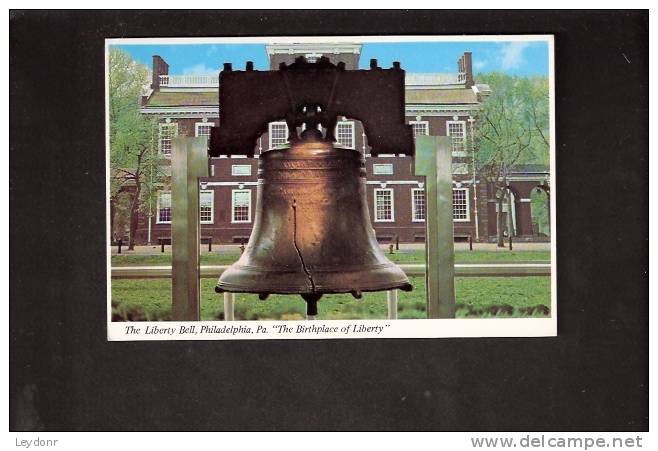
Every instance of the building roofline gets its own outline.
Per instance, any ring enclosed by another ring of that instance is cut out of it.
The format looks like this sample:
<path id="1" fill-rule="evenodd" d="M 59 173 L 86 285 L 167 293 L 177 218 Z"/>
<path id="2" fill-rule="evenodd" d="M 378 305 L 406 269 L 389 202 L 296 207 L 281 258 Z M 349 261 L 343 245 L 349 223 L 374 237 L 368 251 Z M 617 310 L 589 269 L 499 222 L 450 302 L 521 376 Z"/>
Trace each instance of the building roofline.
<path id="1" fill-rule="evenodd" d="M 347 53 L 360 54 L 362 46 L 362 44 L 356 43 L 335 42 L 335 43 L 328 42 L 326 43 L 296 43 L 274 44 L 266 44 L 266 51 L 268 56 L 276 54 L 287 54 L 310 53 L 324 53 L 328 54 L 332 53 L 336 54 L 343 53 Z"/>

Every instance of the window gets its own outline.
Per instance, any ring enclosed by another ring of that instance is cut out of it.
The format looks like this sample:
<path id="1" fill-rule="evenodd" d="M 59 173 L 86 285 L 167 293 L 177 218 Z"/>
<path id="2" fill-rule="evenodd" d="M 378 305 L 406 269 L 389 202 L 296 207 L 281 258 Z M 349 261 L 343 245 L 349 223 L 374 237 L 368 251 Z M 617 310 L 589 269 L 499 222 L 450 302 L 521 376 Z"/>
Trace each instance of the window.
<path id="1" fill-rule="evenodd" d="M 288 143 L 288 128 L 286 122 L 273 122 L 269 124 L 269 149 Z"/>
<path id="2" fill-rule="evenodd" d="M 200 223 L 205 224 L 213 224 L 214 198 L 214 191 L 210 190 L 206 191 L 200 191 L 199 207 L 200 215 Z"/>
<path id="3" fill-rule="evenodd" d="M 232 223 L 247 223 L 251 222 L 251 190 L 232 190 Z"/>
<path id="4" fill-rule="evenodd" d="M 199 123 L 195 123 L 195 136 L 198 137 L 210 137 L 212 126 L 213 128 L 213 123 L 207 122 L 203 122 Z"/>
<path id="5" fill-rule="evenodd" d="M 178 124 L 174 123 L 163 123 L 159 125 L 159 147 L 160 153 L 168 157 L 172 156 L 171 155 L 172 149 L 172 138 L 177 136 L 178 132 Z"/>
<path id="6" fill-rule="evenodd" d="M 354 122 L 350 121 L 342 121 L 337 123 L 335 131 L 335 136 L 338 143 L 346 147 L 353 149 L 355 148 Z"/>
<path id="7" fill-rule="evenodd" d="M 467 188 L 453 188 L 453 217 L 454 221 L 459 222 L 466 222 L 470 221 L 469 201 Z"/>
<path id="8" fill-rule="evenodd" d="M 412 222 L 421 222 L 425 221 L 425 194 L 424 189 L 420 188 L 415 188 L 411 190 L 412 198 Z"/>
<path id="9" fill-rule="evenodd" d="M 469 168 L 469 167 L 468 163 L 460 162 L 453 162 L 452 165 L 452 172 L 453 174 L 462 175 L 468 174 Z"/>
<path id="10" fill-rule="evenodd" d="M 312 63 L 314 63 L 318 61 L 318 59 L 322 57 L 322 54 L 320 53 L 310 53 L 305 55 L 307 62 Z"/>
<path id="11" fill-rule="evenodd" d="M 392 175 L 393 173 L 393 164 L 373 164 L 373 174 L 378 175 Z"/>
<path id="12" fill-rule="evenodd" d="M 171 223 L 171 192 L 163 191 L 159 193 L 157 205 L 157 211 L 156 224 L 164 224 Z"/>
<path id="13" fill-rule="evenodd" d="M 416 136 L 423 135 L 429 135 L 429 122 L 427 121 L 410 121 L 409 123 L 412 127 L 414 139 Z"/>
<path id="14" fill-rule="evenodd" d="M 375 201 L 375 222 L 394 222 L 393 189 L 375 189 L 374 193 Z"/>
<path id="15" fill-rule="evenodd" d="M 466 222 L 470 221 L 469 201 L 467 188 L 455 188 L 453 191 L 453 218 L 455 222 Z M 425 193 L 424 189 L 414 188 L 411 193 L 412 195 L 412 222 L 421 222 L 425 221 L 426 213 Z"/>
<path id="16" fill-rule="evenodd" d="M 465 121 L 447 121 L 447 135 L 451 138 L 452 146 L 452 150 L 453 156 L 467 156 L 465 152 Z"/>
<path id="17" fill-rule="evenodd" d="M 232 176 L 250 176 L 251 174 L 251 165 L 232 165 Z"/>

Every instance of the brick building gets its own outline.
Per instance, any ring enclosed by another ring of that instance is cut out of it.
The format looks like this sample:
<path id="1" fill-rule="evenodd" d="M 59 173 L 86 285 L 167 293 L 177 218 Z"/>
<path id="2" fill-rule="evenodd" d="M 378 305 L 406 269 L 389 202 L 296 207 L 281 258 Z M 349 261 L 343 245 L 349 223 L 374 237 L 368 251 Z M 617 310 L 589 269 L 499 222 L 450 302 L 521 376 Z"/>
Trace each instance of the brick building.
<path id="1" fill-rule="evenodd" d="M 476 84 L 473 78 L 471 54 L 467 52 L 458 60 L 456 73 L 406 73 L 406 119 L 413 128 L 414 134 L 450 136 L 452 141 L 454 182 L 453 193 L 455 232 L 457 238 L 472 236 L 474 240 L 488 241 L 496 237 L 496 205 L 486 184 L 476 183 L 471 162 L 472 151 L 467 148 L 467 134 L 473 132 L 474 117 L 489 93 L 488 86 Z M 368 202 L 372 224 L 379 240 L 385 242 L 398 238 L 402 242 L 423 242 L 425 213 L 423 179 L 413 175 L 413 158 L 400 154 L 370 156 L 366 137 L 360 122 L 343 117 L 337 124 L 336 137 L 342 145 L 360 150 L 366 157 Z M 256 158 L 234 157 L 212 158 L 211 176 L 201 181 L 200 216 L 201 236 L 212 236 L 215 243 L 235 243 L 247 240 L 252 229 L 256 199 L 258 154 L 286 142 L 288 131 L 283 119 L 279 122 L 273 122 L 255 144 Z M 171 138 L 177 135 L 190 136 L 209 136 L 211 127 L 219 125 L 218 84 L 216 75 L 169 75 L 169 65 L 157 54 L 153 59 L 151 90 L 142 99 L 141 112 L 158 119 L 158 150 L 166 156 L 171 154 Z M 548 168 L 523 168 L 511 178 L 511 190 L 514 194 L 509 224 L 511 233 L 523 239 L 537 239 L 537 229 L 533 227 L 530 203 L 532 190 L 539 186 L 547 186 Z M 344 62 L 348 70 L 358 68 L 361 44 L 336 43 L 332 44 L 284 44 L 267 46 L 270 68 L 275 71 L 281 62 L 292 63 L 297 56 L 302 55 L 311 61 L 325 55 L 333 63 Z M 155 243 L 159 237 L 171 237 L 171 193 L 163 185 L 154 217 L 140 216 L 136 239 L 138 243 Z"/>

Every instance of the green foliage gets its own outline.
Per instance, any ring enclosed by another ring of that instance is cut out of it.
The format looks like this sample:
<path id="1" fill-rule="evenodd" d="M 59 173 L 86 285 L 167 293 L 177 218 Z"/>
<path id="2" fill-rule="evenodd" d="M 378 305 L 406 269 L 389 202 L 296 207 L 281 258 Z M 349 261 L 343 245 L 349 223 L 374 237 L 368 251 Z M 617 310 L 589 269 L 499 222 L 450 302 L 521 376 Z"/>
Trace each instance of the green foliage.
<path id="1" fill-rule="evenodd" d="M 117 49 L 111 49 L 109 55 L 109 87 L 110 163 L 111 197 L 117 200 L 117 195 L 126 187 L 131 186 L 131 203 L 127 209 L 117 209 L 117 215 L 128 216 L 130 224 L 131 249 L 134 245 L 134 235 L 137 227 L 136 214 L 140 210 L 146 213 L 153 213 L 156 203 L 155 199 L 159 185 L 163 180 L 162 158 L 157 151 L 157 122 L 140 113 L 140 98 L 148 83 L 148 71 L 146 67 L 135 62 L 128 53 Z M 118 218 L 120 223 L 125 218 Z"/>
<path id="2" fill-rule="evenodd" d="M 550 315 L 550 277 L 484 277 L 480 278 L 456 278 L 457 317 L 473 318 L 484 317 L 524 317 L 535 316 L 544 317 Z M 113 319 L 119 321 L 159 321 L 171 319 L 171 280 L 156 279 L 148 280 L 128 280 L 112 280 Z M 299 295 L 273 295 L 263 302 L 251 294 L 237 294 L 235 305 L 235 316 L 237 320 L 303 320 L 305 313 L 305 304 Z M 363 293 L 363 300 L 355 300 L 349 295 L 325 295 L 318 304 L 318 318 L 326 320 L 337 319 L 387 319 L 386 292 Z M 424 277 L 411 277 L 414 291 L 399 294 L 398 317 L 402 319 L 426 318 Z M 215 279 L 201 279 L 201 320 L 223 320 L 223 296 L 214 293 Z"/>
<path id="3" fill-rule="evenodd" d="M 492 187 L 500 214 L 496 217 L 498 241 L 498 246 L 503 247 L 505 229 L 511 234 L 511 219 L 509 213 L 504 213 L 503 204 L 511 202 L 508 179 L 515 166 L 523 164 L 549 164 L 549 98 L 547 78 L 535 76 L 530 78 L 506 75 L 501 73 L 490 73 L 477 76 L 478 83 L 488 84 L 492 91 L 477 115 L 473 140 L 475 170 L 481 179 Z"/>
<path id="4" fill-rule="evenodd" d="M 120 192 L 115 195 L 114 210 L 114 220 L 112 225 L 113 227 L 112 233 L 114 237 L 123 239 L 130 225 L 130 218 L 131 196 L 125 192 Z"/>
<path id="5" fill-rule="evenodd" d="M 126 183 L 135 182 L 144 190 L 140 194 L 146 198 L 153 194 L 153 187 L 161 179 L 163 172 L 160 167 L 163 160 L 157 149 L 157 122 L 140 113 L 140 99 L 149 81 L 147 68 L 133 60 L 129 54 L 121 50 L 111 48 L 109 58 L 110 145 L 110 163 L 113 179 L 113 195 Z"/>
<path id="6" fill-rule="evenodd" d="M 476 170 L 488 181 L 496 183 L 501 179 L 505 179 L 515 164 L 549 164 L 549 99 L 547 78 L 535 76 L 530 78 L 506 75 L 501 73 L 479 74 L 477 78 L 478 83 L 488 84 L 491 89 L 491 94 L 484 104 L 476 119 L 474 142 Z"/>
<path id="7" fill-rule="evenodd" d="M 542 189 L 537 188 L 532 190 L 531 197 L 531 209 L 533 222 L 539 234 L 549 236 L 550 234 L 550 220 L 548 198 L 547 194 Z"/>

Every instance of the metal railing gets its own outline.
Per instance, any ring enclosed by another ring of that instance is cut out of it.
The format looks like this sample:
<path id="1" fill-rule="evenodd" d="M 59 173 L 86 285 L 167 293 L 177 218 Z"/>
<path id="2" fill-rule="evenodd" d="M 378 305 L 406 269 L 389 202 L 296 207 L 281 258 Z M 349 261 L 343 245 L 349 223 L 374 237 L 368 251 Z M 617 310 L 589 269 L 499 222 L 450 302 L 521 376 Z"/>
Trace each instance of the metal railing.
<path id="1" fill-rule="evenodd" d="M 551 264 L 547 262 L 535 262 L 533 263 L 479 263 L 455 264 L 455 277 L 512 277 L 551 276 Z M 111 275 L 112 279 L 148 279 L 171 278 L 172 267 L 167 265 L 159 266 L 111 266 Z M 200 270 L 200 278 L 218 278 L 229 265 L 201 265 Z M 419 276 L 425 274 L 425 264 L 400 264 L 399 267 L 409 276 Z"/>
<path id="2" fill-rule="evenodd" d="M 160 87 L 218 87 L 218 75 L 159 75 Z"/>
<path id="3" fill-rule="evenodd" d="M 462 83 L 465 81 L 465 74 L 461 73 L 407 73 L 405 76 L 405 85 L 410 86 L 431 86 L 452 85 Z"/>

